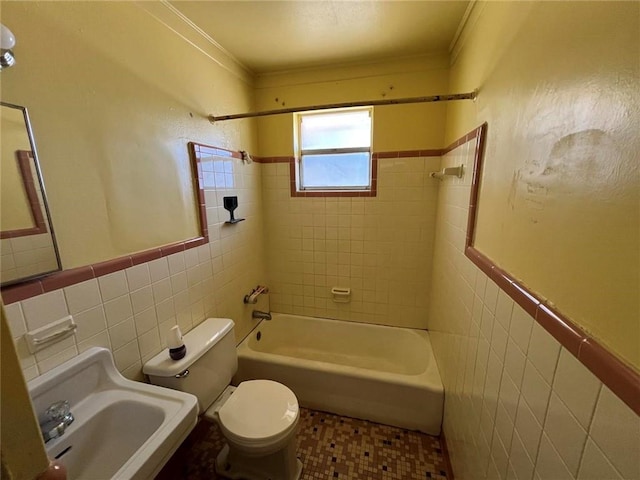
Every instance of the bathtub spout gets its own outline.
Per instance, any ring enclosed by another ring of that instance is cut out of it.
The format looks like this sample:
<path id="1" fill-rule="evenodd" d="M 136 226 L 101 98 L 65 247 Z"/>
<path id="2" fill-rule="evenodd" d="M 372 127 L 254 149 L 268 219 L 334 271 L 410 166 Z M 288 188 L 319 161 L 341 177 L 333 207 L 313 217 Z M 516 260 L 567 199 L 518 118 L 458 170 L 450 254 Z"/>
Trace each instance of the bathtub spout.
<path id="1" fill-rule="evenodd" d="M 265 312 L 257 310 L 253 310 L 252 314 L 252 318 L 254 319 L 267 320 L 271 320 L 272 318 L 271 313 L 269 312 Z"/>

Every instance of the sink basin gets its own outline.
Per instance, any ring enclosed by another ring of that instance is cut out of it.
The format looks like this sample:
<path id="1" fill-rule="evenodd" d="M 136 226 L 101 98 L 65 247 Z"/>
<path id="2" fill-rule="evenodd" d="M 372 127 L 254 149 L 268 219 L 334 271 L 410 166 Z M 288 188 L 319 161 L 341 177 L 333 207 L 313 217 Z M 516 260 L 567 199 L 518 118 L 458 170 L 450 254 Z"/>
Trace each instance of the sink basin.
<path id="1" fill-rule="evenodd" d="M 158 429 L 163 423 L 165 416 L 161 408 L 134 401 L 121 400 L 113 403 L 91 416 L 81 428 L 73 430 L 69 429 L 56 445 L 49 449 L 49 455 L 54 457 L 65 452 L 59 459 L 67 466 L 69 477 L 74 478 L 97 478 L 94 472 L 100 472 L 101 478 L 113 478 L 120 469 Z M 108 442 L 108 448 L 95 448 L 96 439 L 115 439 L 116 441 Z"/>
<path id="2" fill-rule="evenodd" d="M 196 397 L 189 394 L 125 379 L 115 368 L 111 352 L 107 349 L 95 347 L 85 352 L 28 383 L 33 405 L 41 423 L 46 420 L 43 415 L 48 406 L 60 400 L 69 401 L 75 421 L 68 426 L 63 435 L 46 443 L 45 447 L 50 458 L 58 458 L 67 468 L 69 480 L 82 479 L 150 479 L 154 477 L 194 427 L 197 421 L 198 408 Z"/>

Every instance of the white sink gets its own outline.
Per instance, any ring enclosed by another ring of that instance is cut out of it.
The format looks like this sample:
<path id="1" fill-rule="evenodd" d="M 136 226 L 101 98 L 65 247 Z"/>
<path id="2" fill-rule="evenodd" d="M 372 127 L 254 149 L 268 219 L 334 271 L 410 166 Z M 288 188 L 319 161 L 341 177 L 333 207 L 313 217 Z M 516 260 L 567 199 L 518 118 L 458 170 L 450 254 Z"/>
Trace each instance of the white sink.
<path id="1" fill-rule="evenodd" d="M 49 405 L 62 400 L 68 400 L 75 420 L 66 429 L 63 435 L 46 443 L 45 447 L 50 458 L 57 457 L 67 467 L 69 480 L 82 479 L 150 479 L 154 477 L 194 427 L 197 421 L 198 408 L 196 397 L 189 394 L 125 379 L 116 369 L 110 350 L 95 347 L 89 350 L 28 383 L 33 404 L 41 423 L 45 420 L 44 413 Z"/>

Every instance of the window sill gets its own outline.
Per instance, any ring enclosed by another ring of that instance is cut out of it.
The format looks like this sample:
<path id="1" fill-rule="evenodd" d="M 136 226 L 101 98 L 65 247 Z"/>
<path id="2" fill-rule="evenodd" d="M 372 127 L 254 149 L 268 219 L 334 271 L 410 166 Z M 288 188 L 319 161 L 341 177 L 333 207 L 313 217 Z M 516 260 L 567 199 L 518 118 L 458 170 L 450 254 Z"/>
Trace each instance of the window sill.
<path id="1" fill-rule="evenodd" d="M 376 197 L 377 189 L 374 182 L 374 184 L 371 189 L 365 190 L 299 190 L 292 183 L 291 194 L 292 197 L 305 197 L 309 198 L 330 197 Z"/>

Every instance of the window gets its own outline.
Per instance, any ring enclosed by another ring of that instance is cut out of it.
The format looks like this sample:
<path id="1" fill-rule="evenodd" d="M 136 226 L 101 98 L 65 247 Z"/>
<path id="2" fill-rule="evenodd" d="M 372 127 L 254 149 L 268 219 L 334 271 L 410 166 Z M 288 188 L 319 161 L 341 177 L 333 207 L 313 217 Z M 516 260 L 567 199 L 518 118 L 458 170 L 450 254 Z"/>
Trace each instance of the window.
<path id="1" fill-rule="evenodd" d="M 326 110 L 318 112 L 309 112 L 297 114 L 297 157 L 299 161 L 298 190 L 356 190 L 369 191 L 372 184 L 371 178 L 372 108 L 364 108 L 333 110 Z"/>

